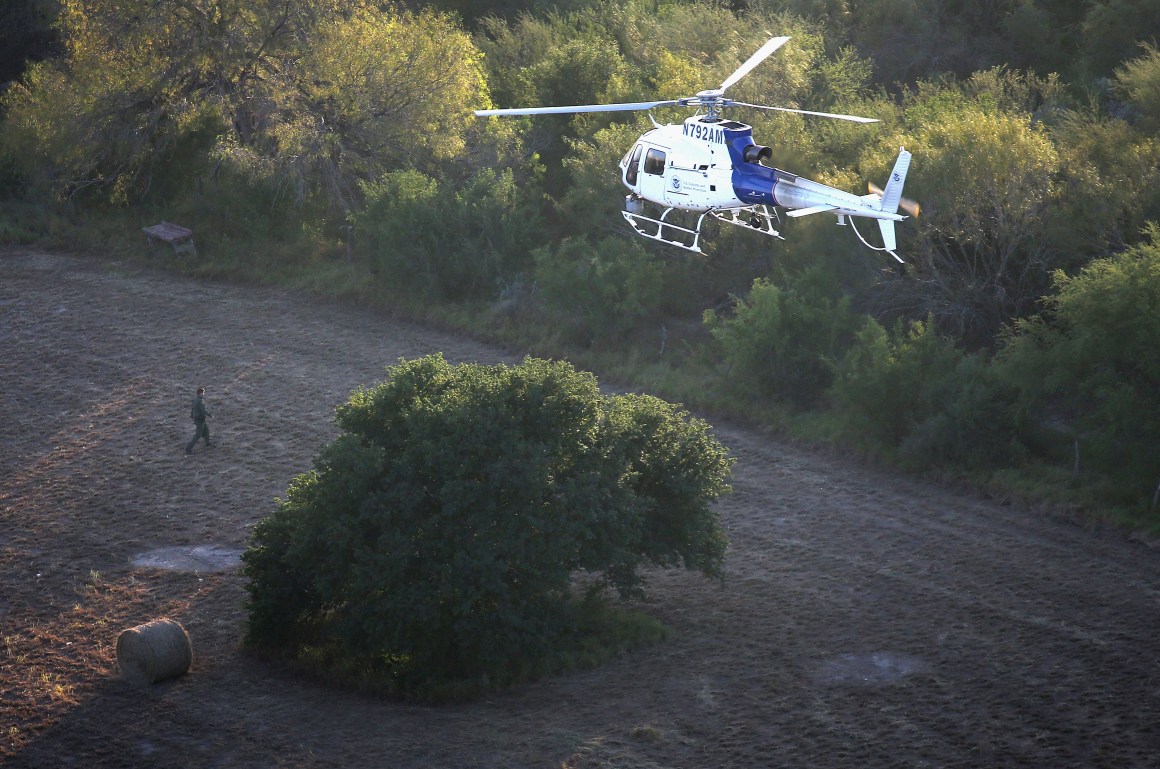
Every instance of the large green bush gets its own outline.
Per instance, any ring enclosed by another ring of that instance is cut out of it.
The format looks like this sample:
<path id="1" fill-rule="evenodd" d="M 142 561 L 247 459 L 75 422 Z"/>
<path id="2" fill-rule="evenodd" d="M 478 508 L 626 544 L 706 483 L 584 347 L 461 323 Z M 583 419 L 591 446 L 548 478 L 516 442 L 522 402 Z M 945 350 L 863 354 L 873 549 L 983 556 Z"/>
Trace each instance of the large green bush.
<path id="1" fill-rule="evenodd" d="M 354 218 L 359 237 L 366 241 L 375 267 L 392 282 L 426 292 L 432 297 L 449 299 L 488 298 L 498 295 L 502 279 L 513 280 L 530 266 L 529 252 L 543 237 L 537 202 L 517 187 L 512 171 L 482 170 L 457 189 L 449 182 L 441 182 L 414 170 L 392 171 L 376 182 L 362 185 L 367 207 Z"/>
<path id="2" fill-rule="evenodd" d="M 899 323 L 891 333 L 868 317 L 855 342 L 835 366 L 835 378 L 829 393 L 831 405 L 848 438 L 870 450 L 892 456 L 917 467 L 946 466 L 974 469 L 994 467 L 1015 458 L 1019 453 L 1017 412 L 1013 388 L 1006 386 L 982 355 L 962 353 L 950 339 L 937 334 L 931 322 Z"/>
<path id="3" fill-rule="evenodd" d="M 900 321 L 891 332 L 872 319 L 867 318 L 854 343 L 836 364 L 834 380 L 829 394 L 832 406 L 840 418 L 849 437 L 869 448 L 895 451 L 918 425 L 936 413 L 945 397 L 947 386 L 961 355 L 951 342 L 937 334 L 932 323 L 906 324 Z"/>
<path id="4" fill-rule="evenodd" d="M 593 242 L 583 237 L 565 239 L 555 248 L 544 246 L 534 252 L 534 275 L 538 294 L 543 306 L 572 342 L 587 345 L 610 342 L 630 332 L 639 324 L 650 318 L 658 319 L 664 298 L 664 265 L 647 254 L 640 240 L 612 237 Z"/>
<path id="5" fill-rule="evenodd" d="M 826 296 L 808 275 L 784 289 L 765 279 L 756 279 L 748 296 L 734 301 L 733 315 L 725 317 L 708 310 L 703 318 L 722 352 L 729 368 L 729 376 L 737 391 L 777 397 L 800 406 L 815 404 L 832 382 L 832 371 L 829 361 L 840 356 L 852 340 L 859 321 L 847 297 L 831 298 Z"/>
<path id="6" fill-rule="evenodd" d="M 1160 227 L 1153 224 L 1146 229 L 1146 241 L 1120 254 L 1095 261 L 1076 275 L 1055 274 L 1055 293 L 1048 298 L 1048 313 L 1021 323 L 1001 354 L 1001 363 L 1009 378 L 1020 387 L 1032 416 L 1041 423 L 1067 427 L 1061 433 L 1078 446 L 1081 471 L 1089 482 L 1103 477 L 1112 483 L 1101 491 L 1104 500 L 1140 506 L 1151 499 L 1160 482 L 1160 380 L 1160 256 Z"/>
<path id="7" fill-rule="evenodd" d="M 594 378 L 565 364 L 527 358 L 521 366 L 450 365 L 439 355 L 397 364 L 382 385 L 356 392 L 337 412 L 342 435 L 322 450 L 313 471 L 296 477 L 276 512 L 259 523 L 244 558 L 250 596 L 248 641 L 256 647 L 283 651 L 300 659 L 321 648 L 348 659 L 364 673 L 386 679 L 394 691 L 420 695 L 456 682 L 505 683 L 579 633 L 572 579 L 579 572 L 588 572 L 590 585 L 613 588 L 625 596 L 642 590 L 641 565 L 681 565 L 719 576 L 726 544 L 710 502 L 726 491 L 730 460 L 705 423 L 654 397 L 602 396 Z"/>

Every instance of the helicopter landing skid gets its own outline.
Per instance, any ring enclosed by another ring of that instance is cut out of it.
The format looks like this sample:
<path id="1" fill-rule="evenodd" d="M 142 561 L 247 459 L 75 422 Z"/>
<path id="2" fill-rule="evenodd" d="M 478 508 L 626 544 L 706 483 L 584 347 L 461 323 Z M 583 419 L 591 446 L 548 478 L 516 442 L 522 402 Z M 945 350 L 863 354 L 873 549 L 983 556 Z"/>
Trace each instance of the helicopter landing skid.
<path id="1" fill-rule="evenodd" d="M 621 211 L 625 219 L 639 235 L 651 239 L 697 253 L 702 253 L 699 242 L 704 213 L 698 218 L 695 229 L 690 229 L 670 222 L 665 219 L 674 209 L 669 207 L 661 215 L 659 219 L 646 216 L 642 214 L 629 211 Z M 666 237 L 666 229 L 678 237 Z"/>
<path id="2" fill-rule="evenodd" d="M 785 240 L 773 226 L 774 221 L 779 221 L 776 212 L 771 213 L 765 205 L 755 205 L 743 208 L 715 209 L 709 212 L 717 219 L 751 230 L 763 233 L 772 237 Z"/>

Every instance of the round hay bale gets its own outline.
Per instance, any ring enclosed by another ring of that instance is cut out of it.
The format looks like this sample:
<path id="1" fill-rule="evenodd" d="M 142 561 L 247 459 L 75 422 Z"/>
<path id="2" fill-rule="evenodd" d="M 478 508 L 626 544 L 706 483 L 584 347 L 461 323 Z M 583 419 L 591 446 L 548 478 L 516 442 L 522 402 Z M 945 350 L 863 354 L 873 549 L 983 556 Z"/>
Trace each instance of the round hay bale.
<path id="1" fill-rule="evenodd" d="M 188 671 L 192 661 L 192 650 L 188 634 L 179 622 L 169 619 L 159 619 L 122 631 L 118 637 L 116 645 L 117 659 L 122 678 L 138 686 L 144 686 L 181 675 Z"/>

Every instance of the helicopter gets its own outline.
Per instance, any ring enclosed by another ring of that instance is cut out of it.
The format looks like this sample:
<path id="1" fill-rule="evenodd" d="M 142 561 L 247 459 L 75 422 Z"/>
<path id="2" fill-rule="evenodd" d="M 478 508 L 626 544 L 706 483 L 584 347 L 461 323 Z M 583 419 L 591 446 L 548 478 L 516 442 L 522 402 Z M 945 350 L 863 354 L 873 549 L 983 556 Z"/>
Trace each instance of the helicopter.
<path id="1" fill-rule="evenodd" d="M 751 126 L 722 117 L 726 108 L 739 107 L 786 112 L 863 123 L 879 122 L 872 118 L 738 102 L 724 96 L 727 90 L 791 39 L 788 35 L 771 38 L 716 88 L 678 99 L 627 103 L 474 110 L 477 117 L 651 110 L 668 106 L 697 107 L 697 113 L 678 124 L 661 125 L 648 113 L 654 127 L 641 136 L 620 162 L 622 183 L 629 189 L 622 215 L 638 235 L 701 254 L 701 231 L 706 215 L 780 240 L 778 207 L 792 219 L 826 212 L 835 215 L 840 226 L 849 223 L 860 241 L 871 250 L 887 252 L 901 263 L 896 248 L 895 222 L 906 219 L 899 209 L 918 217 L 918 204 L 901 196 L 912 155 L 902 147 L 884 188 L 870 184 L 868 195 L 856 195 L 761 163 L 772 156 L 772 149 L 755 143 Z M 879 247 L 868 242 L 854 224 L 852 216 L 877 220 L 883 245 Z M 695 224 L 688 227 L 669 218 L 676 211 L 698 213 Z M 662 210 L 659 216 L 651 213 L 646 203 Z"/>

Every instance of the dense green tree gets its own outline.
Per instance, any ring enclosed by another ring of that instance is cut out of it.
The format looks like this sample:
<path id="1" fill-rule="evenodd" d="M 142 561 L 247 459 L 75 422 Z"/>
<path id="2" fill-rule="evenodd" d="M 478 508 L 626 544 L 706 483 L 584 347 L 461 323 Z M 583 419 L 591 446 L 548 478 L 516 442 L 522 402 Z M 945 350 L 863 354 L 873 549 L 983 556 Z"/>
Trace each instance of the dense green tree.
<path id="1" fill-rule="evenodd" d="M 1070 2 L 1061 3 L 1038 0 L 1018 0 L 1001 22 L 1001 33 L 1004 44 L 1003 54 L 1000 59 L 991 64 L 1005 64 L 1018 69 L 1037 72 L 1041 75 L 1075 71 L 1074 18 L 1070 24 L 1067 20 L 1081 4 Z"/>
<path id="2" fill-rule="evenodd" d="M 1008 46 L 1003 36 L 1003 23 L 1019 4 L 1016 0 L 992 0 L 988 2 L 965 2 L 941 0 L 872 0 L 851 5 L 851 34 L 860 53 L 874 61 L 880 82 L 914 82 L 943 72 L 965 78 L 977 70 L 985 69 L 1005 61 Z"/>
<path id="3" fill-rule="evenodd" d="M 1158 36 L 1154 4 L 1144 0 L 1106 0 L 1081 4 L 1068 0 L 992 0 L 988 2 L 963 2 L 940 0 L 875 0 L 857 3 L 846 0 L 748 0 L 746 8 L 789 12 L 824 25 L 830 52 L 850 43 L 856 46 L 860 54 L 874 62 L 877 83 L 890 87 L 946 74 L 965 79 L 975 72 L 1002 64 L 1043 74 L 1062 73 L 1070 77 L 1109 74 L 1136 42 L 1146 42 Z"/>
<path id="4" fill-rule="evenodd" d="M 552 19 L 545 19 L 528 15 L 522 15 L 513 20 L 493 16 L 482 19 L 480 29 L 474 36 L 476 46 L 483 54 L 491 94 L 498 107 L 537 106 L 528 103 L 534 98 L 534 91 L 522 72 L 524 68 L 541 59 L 567 36 Z"/>
<path id="5" fill-rule="evenodd" d="M 614 36 L 598 16 L 598 9 L 586 9 L 570 14 L 553 13 L 542 19 L 524 16 L 511 23 L 497 18 L 486 19 L 475 39 L 484 56 L 495 101 L 498 107 L 559 106 L 641 100 L 646 96 L 639 75 L 624 58 Z M 572 187 L 559 162 L 568 152 L 569 142 L 587 138 L 597 131 L 614 124 L 635 121 L 633 113 L 572 114 L 529 118 L 490 118 L 489 122 L 515 124 L 522 130 L 525 144 L 535 160 L 543 162 L 548 193 L 554 197 Z"/>
<path id="6" fill-rule="evenodd" d="M 1143 44 L 1144 55 L 1127 60 L 1122 67 L 1116 70 L 1115 83 L 1117 90 L 1128 99 L 1138 112 L 1138 122 L 1142 130 L 1154 134 L 1160 130 L 1160 50 L 1153 45 Z"/>
<path id="7" fill-rule="evenodd" d="M 1089 4 L 1082 25 L 1083 49 L 1081 55 L 1090 73 L 1097 76 L 1110 76 L 1123 61 L 1136 55 L 1140 43 L 1149 43 L 1155 46 L 1160 40 L 1160 5 L 1150 0 L 1099 0 Z"/>
<path id="8" fill-rule="evenodd" d="M 439 355 L 392 366 L 384 383 L 355 393 L 336 413 L 342 435 L 322 450 L 312 472 L 296 477 L 276 512 L 259 523 L 244 558 L 250 596 L 248 640 L 258 647 L 299 653 L 311 647 L 329 647 L 394 680 L 397 692 L 416 693 L 455 680 L 503 682 L 531 658 L 543 657 L 578 629 L 572 611 L 573 576 L 580 571 L 626 596 L 642 589 L 642 565 L 681 566 L 719 577 L 727 543 L 709 503 L 726 491 L 730 461 L 703 421 L 651 396 L 602 396 L 593 376 L 575 371 L 569 364 L 528 359 L 518 366 L 450 365 Z"/>
<path id="9" fill-rule="evenodd" d="M 565 188 L 551 191 L 551 195 L 558 204 L 561 232 L 571 235 L 592 235 L 596 233 L 613 233 L 628 234 L 629 230 L 619 213 L 623 209 L 626 190 L 623 185 L 621 175 L 623 171 L 620 164 L 641 134 L 650 128 L 645 117 L 641 117 L 632 122 L 617 123 L 598 131 L 588 140 L 569 140 L 569 152 L 562 163 L 569 176 L 569 183 Z"/>
<path id="10" fill-rule="evenodd" d="M 840 54 L 841 64 L 819 73 L 818 66 L 824 55 L 824 42 L 818 30 L 791 16 L 759 15 L 741 24 L 728 7 L 712 4 L 673 2 L 657 4 L 641 2 L 602 5 L 567 14 L 553 14 L 543 19 L 523 17 L 512 23 L 493 19 L 484 25 L 478 44 L 486 56 L 493 92 L 500 107 L 628 101 L 686 96 L 719 84 L 768 39 L 770 29 L 793 36 L 793 42 L 740 81 L 729 93 L 733 98 L 783 106 L 829 107 L 808 101 L 814 93 L 835 102 L 848 98 L 867 74 L 849 53 Z M 634 114 L 603 113 L 568 117 L 544 117 L 528 121 L 529 144 L 554 164 L 564 155 L 565 138 L 585 139 L 613 123 L 641 122 Z M 802 134 L 801 121 L 794 116 L 746 112 L 758 131 L 775 130 L 787 142 Z M 653 114 L 659 122 L 684 120 L 687 109 L 657 109 Z"/>
<path id="11" fill-rule="evenodd" d="M 845 353 L 834 361 L 834 377 L 829 396 L 833 413 L 847 438 L 869 450 L 889 456 L 916 467 L 948 466 L 975 469 L 1002 466 L 1021 456 L 1015 392 L 990 366 L 987 356 L 962 353 L 951 338 L 938 334 L 932 322 L 897 322 L 891 331 L 868 318 Z"/>
<path id="12" fill-rule="evenodd" d="M 831 361 L 841 356 L 852 341 L 862 320 L 850 310 L 850 297 L 828 297 L 824 286 L 818 285 L 819 271 L 809 271 L 792 285 L 780 287 L 766 279 L 756 278 L 747 297 L 735 299 L 732 315 L 723 316 L 711 310 L 705 312 L 704 320 L 720 349 L 727 366 L 727 376 L 735 391 L 780 399 L 800 407 L 815 405 L 832 383 Z"/>
<path id="13" fill-rule="evenodd" d="M 663 263 L 650 258 L 639 240 L 616 235 L 600 239 L 566 238 L 556 247 L 544 246 L 534 252 L 535 268 L 534 275 L 539 297 L 544 307 L 572 343 L 587 346 L 597 343 L 604 344 L 620 339 L 647 319 L 658 320 L 664 297 Z"/>
<path id="14" fill-rule="evenodd" d="M 65 192 L 96 185 L 115 201 L 136 200 L 147 193 L 157 171 L 176 153 L 192 150 L 205 166 L 215 157 L 254 172 L 277 172 L 294 201 L 318 191 L 339 205 L 350 205 L 358 178 L 374 178 L 394 165 L 445 160 L 463 151 L 467 131 L 479 128 L 468 110 L 487 99 L 478 53 L 452 19 L 429 12 L 415 14 L 385 9 L 370 0 L 261 0 L 161 1 L 144 5 L 126 0 L 65 0 L 60 25 L 65 51 L 62 58 L 34 65 L 6 100 L 12 137 L 24 156 L 47 158 Z"/>
<path id="15" fill-rule="evenodd" d="M 1074 276 L 1056 272 L 1046 314 L 1022 321 L 1002 351 L 1001 359 L 1008 376 L 1018 384 L 1038 422 L 1068 425 L 1071 438 L 1077 442 L 1081 466 L 1088 478 L 1111 477 L 1115 486 L 1102 489 L 1106 499 L 1143 506 L 1160 482 L 1160 422 L 1153 417 L 1160 409 L 1160 358 L 1154 353 L 1160 344 L 1160 227 L 1154 224 L 1147 229 L 1145 241 L 1119 254 L 1094 261 Z"/>
<path id="16" fill-rule="evenodd" d="M 1045 235 L 1053 252 L 1059 257 L 1053 266 L 1072 271 L 1093 259 L 1121 250 L 1137 241 L 1147 221 L 1160 218 L 1160 137 L 1138 131 L 1125 120 L 1101 115 L 1092 110 L 1071 110 L 1062 115 L 1049 129 L 1061 161 L 1058 181 L 1060 196 L 1047 213 Z"/>

